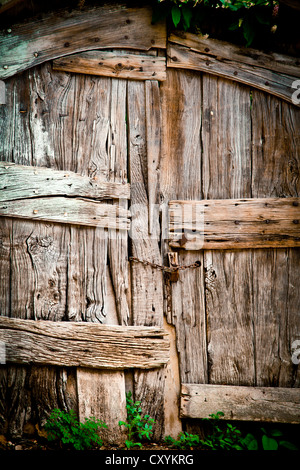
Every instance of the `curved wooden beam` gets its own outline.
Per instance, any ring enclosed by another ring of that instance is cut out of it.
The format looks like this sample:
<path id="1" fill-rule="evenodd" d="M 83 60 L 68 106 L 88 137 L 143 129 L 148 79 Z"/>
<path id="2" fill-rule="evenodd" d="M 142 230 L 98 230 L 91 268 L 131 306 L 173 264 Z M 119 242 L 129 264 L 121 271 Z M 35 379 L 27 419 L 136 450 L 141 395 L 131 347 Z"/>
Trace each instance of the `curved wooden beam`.
<path id="1" fill-rule="evenodd" d="M 7 78 L 17 73 L 47 61 L 79 52 L 107 48 L 126 48 L 140 50 L 148 50 L 153 47 L 166 48 L 166 30 L 164 21 L 152 25 L 152 7 L 125 8 L 124 5 L 108 4 L 103 6 L 69 11 L 63 10 L 52 12 L 39 19 L 33 19 L 27 22 L 13 25 L 0 33 L 0 79 Z"/>

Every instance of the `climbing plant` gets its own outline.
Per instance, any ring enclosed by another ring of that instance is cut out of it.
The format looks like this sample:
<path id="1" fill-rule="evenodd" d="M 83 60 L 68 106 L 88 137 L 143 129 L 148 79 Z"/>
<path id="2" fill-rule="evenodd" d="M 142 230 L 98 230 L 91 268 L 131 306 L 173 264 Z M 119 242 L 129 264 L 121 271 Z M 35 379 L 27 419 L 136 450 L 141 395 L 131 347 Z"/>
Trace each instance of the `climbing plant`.
<path id="1" fill-rule="evenodd" d="M 173 27 L 187 31 L 205 34 L 207 31 L 205 30 L 207 23 L 212 22 L 222 14 L 225 21 L 225 25 L 230 33 L 236 31 L 242 36 L 246 46 L 250 46 L 253 42 L 257 32 L 264 33 L 275 33 L 277 28 L 277 22 L 279 11 L 279 1 L 259 0 L 254 1 L 246 0 L 156 0 L 153 4 L 153 22 L 166 18 Z"/>

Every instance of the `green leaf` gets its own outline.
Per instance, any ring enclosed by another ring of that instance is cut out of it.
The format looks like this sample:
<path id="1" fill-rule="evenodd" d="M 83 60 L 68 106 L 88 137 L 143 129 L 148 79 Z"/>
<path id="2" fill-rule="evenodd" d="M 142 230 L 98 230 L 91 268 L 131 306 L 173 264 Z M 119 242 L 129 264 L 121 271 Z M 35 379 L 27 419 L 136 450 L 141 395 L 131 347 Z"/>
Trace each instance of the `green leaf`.
<path id="1" fill-rule="evenodd" d="M 252 25 L 249 20 L 246 19 L 243 23 L 242 27 L 243 31 L 244 38 L 246 39 L 246 47 L 250 46 L 255 36 L 255 31 Z"/>
<path id="2" fill-rule="evenodd" d="M 284 447 L 290 450 L 299 450 L 297 446 L 292 443 L 288 441 L 280 441 L 279 443 L 279 447 L 280 446 Z"/>
<path id="3" fill-rule="evenodd" d="M 181 17 L 181 12 L 180 8 L 176 5 L 175 4 L 172 8 L 171 13 L 173 22 L 175 26 L 176 27 L 177 27 L 180 21 Z"/>
<path id="4" fill-rule="evenodd" d="M 190 8 L 184 5 L 183 4 L 181 11 L 182 11 L 182 15 L 183 19 L 184 29 L 186 30 L 190 28 L 191 20 L 193 16 L 193 14 Z"/>
<path id="5" fill-rule="evenodd" d="M 278 444 L 276 440 L 267 436 L 268 435 L 263 435 L 262 440 L 263 449 L 266 450 L 277 450 L 278 448 Z"/>

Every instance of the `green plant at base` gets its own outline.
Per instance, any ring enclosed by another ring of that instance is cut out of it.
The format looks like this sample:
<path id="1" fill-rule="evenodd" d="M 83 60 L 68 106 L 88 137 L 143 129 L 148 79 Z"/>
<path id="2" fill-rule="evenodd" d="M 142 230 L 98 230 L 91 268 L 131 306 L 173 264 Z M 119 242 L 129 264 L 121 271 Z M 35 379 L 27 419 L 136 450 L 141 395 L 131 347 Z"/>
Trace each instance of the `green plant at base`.
<path id="1" fill-rule="evenodd" d="M 176 440 L 170 436 L 166 436 L 165 439 L 165 443 L 170 446 L 181 450 L 192 450 L 197 447 L 199 446 L 200 440 L 199 436 L 198 435 L 190 434 L 186 432 L 180 432 L 178 436 L 177 440 Z"/>
<path id="2" fill-rule="evenodd" d="M 68 412 L 57 409 L 54 409 L 51 413 L 44 427 L 47 432 L 47 439 L 50 441 L 58 440 L 62 447 L 72 447 L 76 450 L 81 450 L 90 449 L 93 445 L 100 446 L 104 443 L 97 433 L 98 428 L 107 428 L 107 425 L 103 422 L 93 417 L 86 418 L 84 423 L 78 422 L 76 414 L 73 409 Z"/>
<path id="3" fill-rule="evenodd" d="M 229 423 L 224 422 L 220 426 L 219 421 L 220 417 L 224 416 L 224 412 L 216 412 L 218 413 L 209 415 L 209 418 L 202 419 L 209 421 L 212 427 L 212 432 L 208 435 L 206 439 L 200 441 L 204 448 L 208 448 L 212 450 L 242 450 L 245 448 L 243 444 L 241 431 L 234 426 Z"/>
<path id="4" fill-rule="evenodd" d="M 249 433 L 246 436 L 243 440 L 244 445 L 246 446 L 247 450 L 260 450 L 260 448 L 263 450 L 277 450 L 281 449 L 294 450 L 298 450 L 297 446 L 290 442 L 284 439 L 282 431 L 277 429 L 273 429 L 267 432 L 265 428 L 261 428 L 261 434 L 260 439 L 257 439 L 253 434 Z"/>
<path id="5" fill-rule="evenodd" d="M 143 443 L 139 442 L 144 438 L 150 439 L 153 433 L 152 428 L 155 423 L 154 419 L 147 414 L 143 416 L 142 413 L 141 402 L 139 401 L 134 402 L 132 398 L 132 393 L 129 391 L 126 395 L 126 399 L 127 421 L 119 421 L 119 426 L 125 426 L 128 431 L 128 438 L 125 442 L 126 447 L 129 449 L 136 446 L 141 447 Z M 138 437 L 139 441 L 135 441 Z"/>

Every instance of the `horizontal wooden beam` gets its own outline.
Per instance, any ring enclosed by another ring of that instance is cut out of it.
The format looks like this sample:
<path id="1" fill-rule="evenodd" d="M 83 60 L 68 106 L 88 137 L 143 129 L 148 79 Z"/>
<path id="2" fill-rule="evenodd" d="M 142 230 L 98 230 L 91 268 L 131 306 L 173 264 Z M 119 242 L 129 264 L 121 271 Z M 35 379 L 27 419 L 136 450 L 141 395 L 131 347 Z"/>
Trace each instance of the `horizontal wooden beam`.
<path id="1" fill-rule="evenodd" d="M 194 70 L 204 72 L 245 84 L 276 96 L 290 103 L 300 106 L 293 98 L 295 88 L 294 83 L 297 79 L 296 75 L 291 76 L 261 67 L 255 66 L 251 64 L 235 61 L 234 60 L 212 55 L 204 54 L 184 46 L 173 43 L 169 43 L 167 53 L 168 57 L 167 64 L 168 67 Z"/>
<path id="2" fill-rule="evenodd" d="M 196 35 L 188 32 L 176 32 L 169 35 L 168 42 L 186 47 L 192 51 L 204 54 L 209 58 L 211 56 L 220 60 L 225 59 L 256 67 L 260 67 L 270 71 L 274 71 L 283 74 L 300 77 L 299 58 L 285 55 L 274 52 L 264 52 L 260 50 L 238 46 L 228 42 Z"/>
<path id="3" fill-rule="evenodd" d="M 88 74 L 118 78 L 140 80 L 145 80 L 154 79 L 160 81 L 166 80 L 166 58 L 164 57 L 142 54 L 124 53 L 116 51 L 115 52 L 97 51 L 88 51 L 60 58 L 53 61 L 53 69 L 68 72 Z"/>
<path id="4" fill-rule="evenodd" d="M 300 423 L 300 388 L 256 387 L 201 384 L 182 384 L 181 396 L 180 413 L 181 418 L 208 418 L 210 414 L 215 414 L 219 411 L 223 412 L 225 416 L 221 419 L 230 420 L 275 422 L 288 423 Z"/>
<path id="5" fill-rule="evenodd" d="M 28 219 L 67 224 L 108 228 L 106 229 L 129 230 L 130 226 L 129 211 L 116 205 L 106 204 L 86 199 L 62 197 L 43 197 L 41 198 L 11 201 L 0 203 L 0 216 Z"/>
<path id="6" fill-rule="evenodd" d="M 98 323 L 78 322 L 60 322 L 24 320 L 0 316 L 0 339 L 5 345 L 5 353 L 6 363 L 21 364 L 28 364 L 53 365 L 69 367 L 84 367 L 88 368 L 118 370 L 133 368 L 148 369 L 160 367 L 167 363 L 169 358 L 169 341 L 165 338 L 167 334 L 164 330 L 156 327 L 114 326 L 102 325 Z"/>
<path id="7" fill-rule="evenodd" d="M 62 171 L 49 168 L 19 165 L 6 162 L 0 162 L 0 201 L 2 202 L 21 199 L 56 196 L 81 197 L 97 200 L 110 199 L 130 199 L 130 185 L 126 182 L 120 183 L 100 181 L 94 177 L 82 176 L 76 173 L 69 171 Z"/>
<path id="8" fill-rule="evenodd" d="M 204 200 L 200 201 L 169 201 L 169 232 L 170 246 L 187 250 L 214 249 L 222 249 L 299 247 L 300 243 L 300 198 L 255 198 L 249 199 Z"/>
<path id="9" fill-rule="evenodd" d="M 148 50 L 152 48 L 166 48 L 166 29 L 165 22 L 152 23 L 152 6 L 134 7 L 127 8 L 122 4 L 108 3 L 104 5 L 80 9 L 55 11 L 44 15 L 41 19 L 37 18 L 18 24 L 14 24 L 0 33 L 0 78 L 7 78 L 17 73 L 49 60 L 83 51 L 107 48 L 125 48 L 141 50 Z"/>

